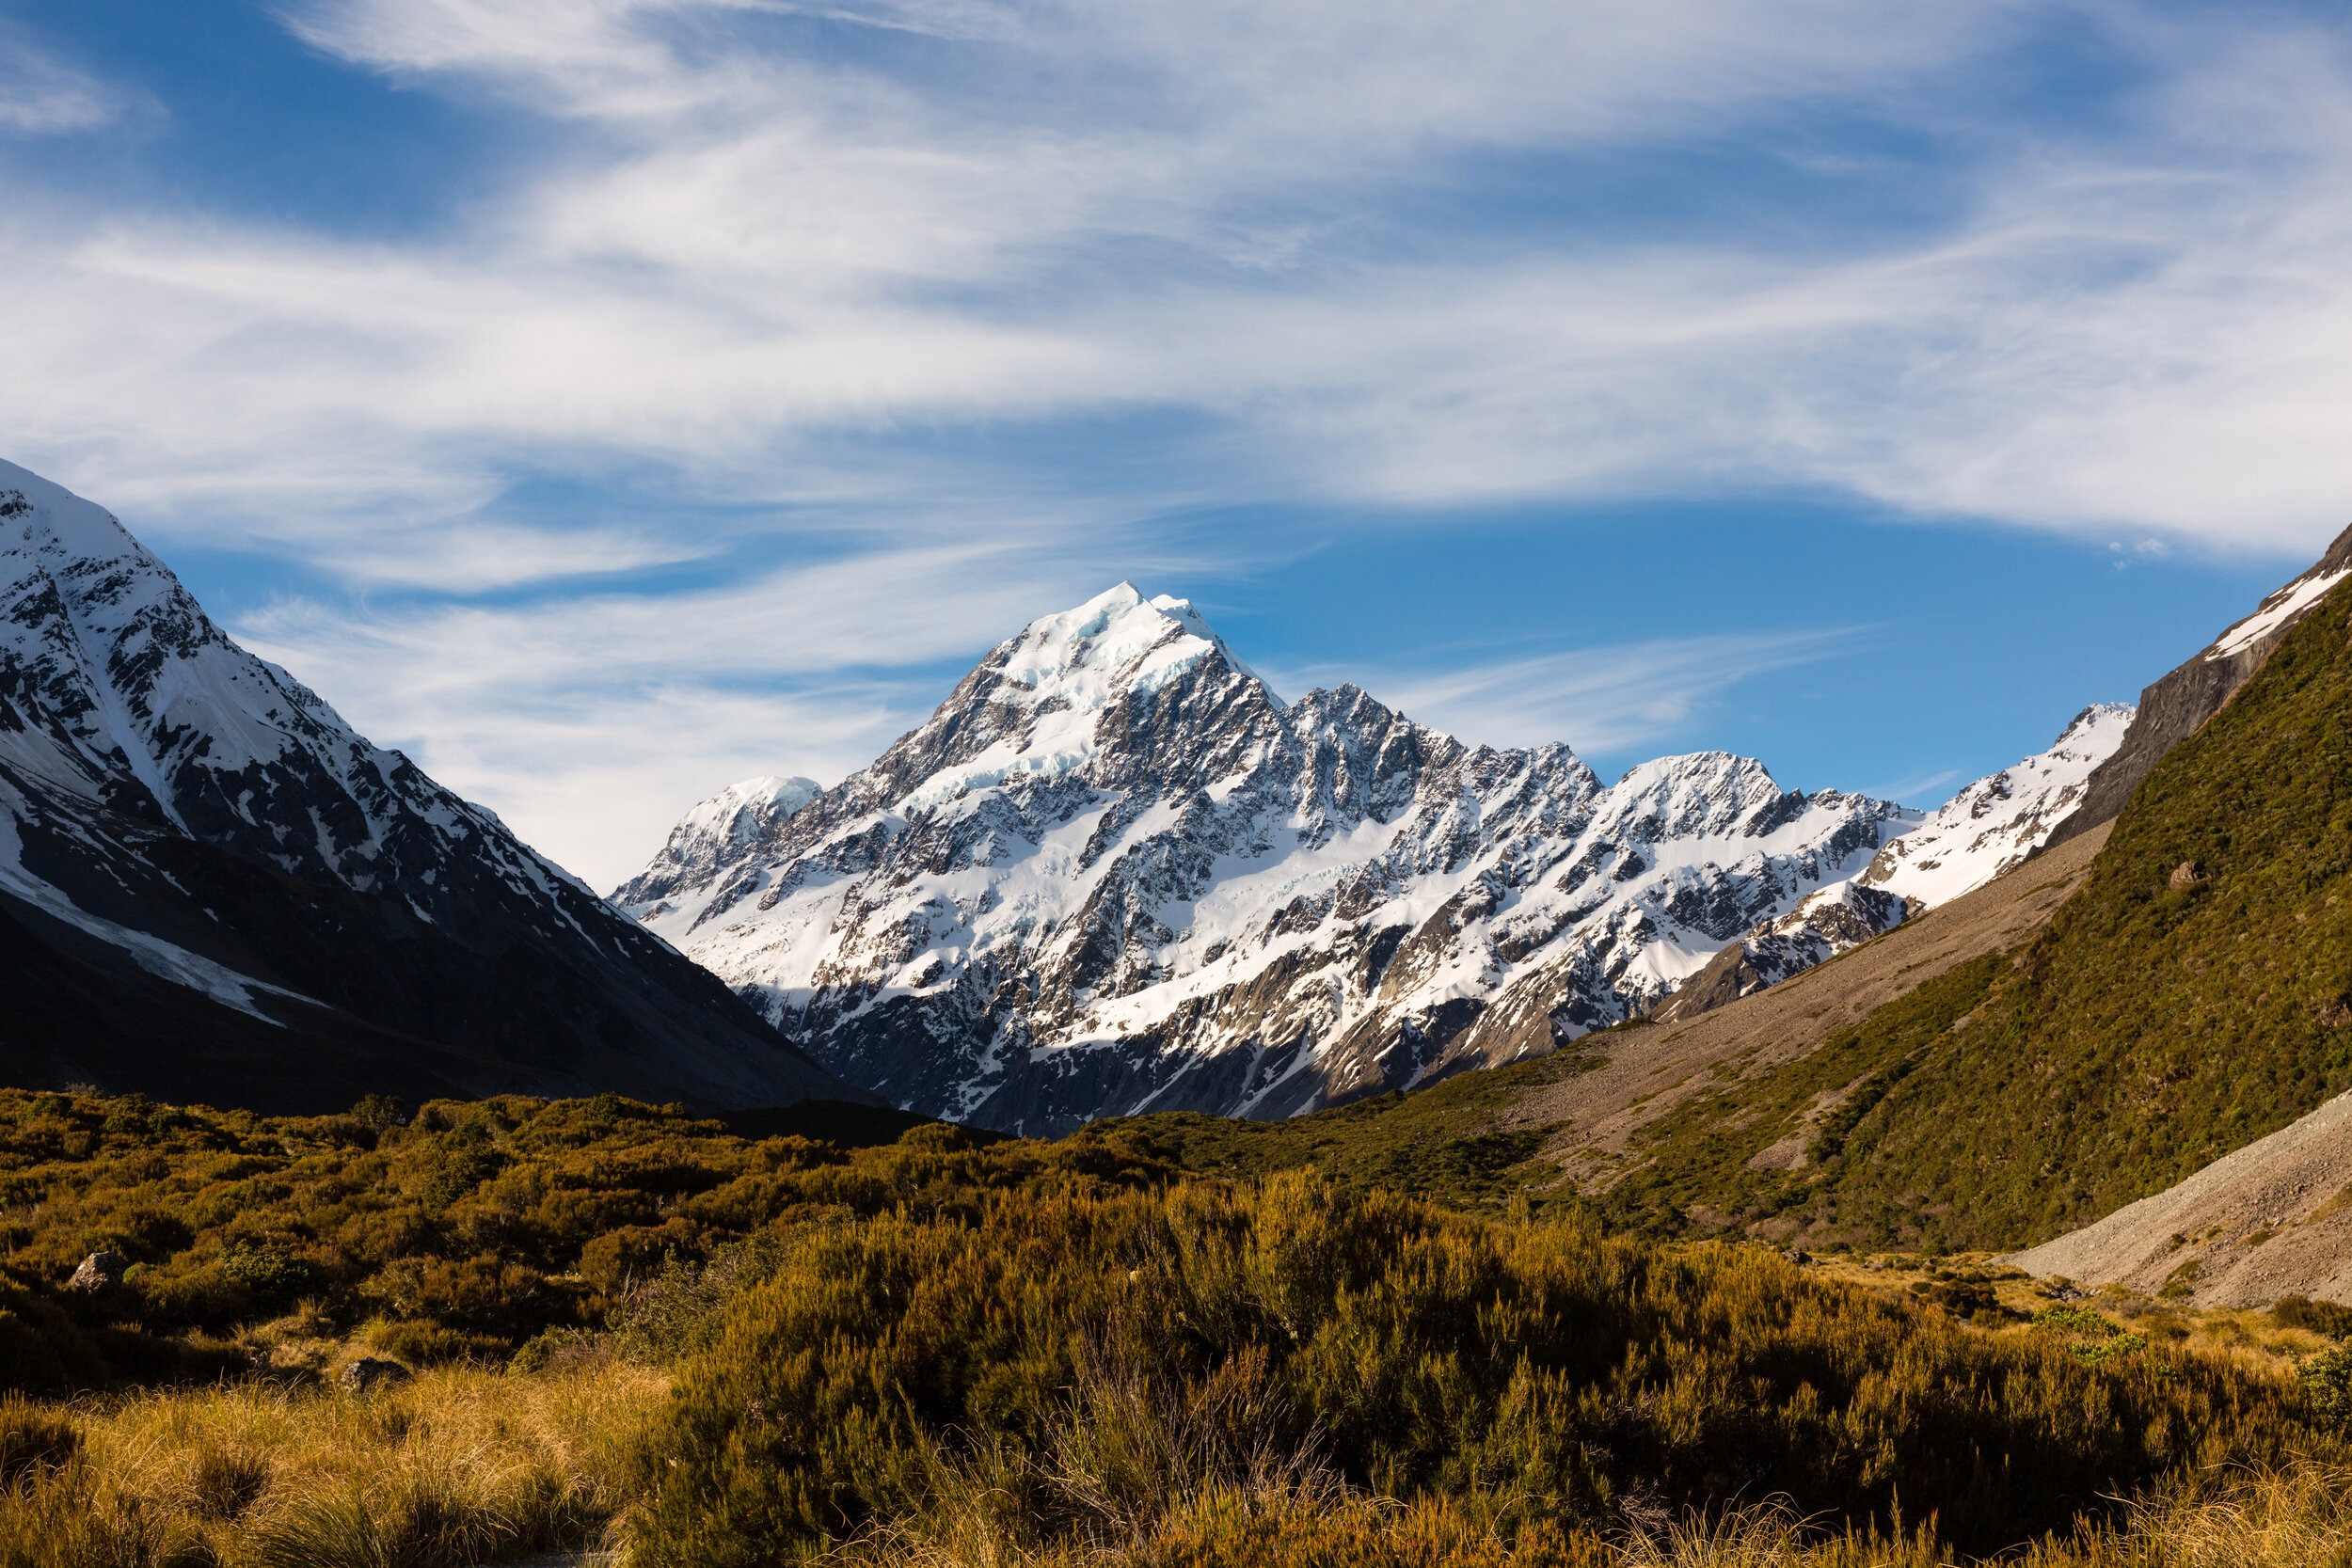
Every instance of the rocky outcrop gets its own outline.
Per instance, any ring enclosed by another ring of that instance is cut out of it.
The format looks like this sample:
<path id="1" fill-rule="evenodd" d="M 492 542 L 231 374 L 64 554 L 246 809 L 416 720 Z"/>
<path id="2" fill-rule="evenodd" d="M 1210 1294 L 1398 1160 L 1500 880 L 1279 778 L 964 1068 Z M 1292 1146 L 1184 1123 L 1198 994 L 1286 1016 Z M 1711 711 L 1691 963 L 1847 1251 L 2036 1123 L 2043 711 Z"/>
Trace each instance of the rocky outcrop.
<path id="1" fill-rule="evenodd" d="M 516 839 L 493 814 L 452 795 L 399 753 L 373 746 L 309 688 L 229 640 L 167 569 L 104 511 L 11 465 L 0 464 L 0 1040 L 16 1084 L 88 1081 L 107 1089 L 289 1112 L 341 1108 L 371 1090 L 421 1099 L 512 1090 L 566 1095 L 612 1089 L 653 1100 L 742 1107 L 847 1094 L 723 985 Z"/>
<path id="2" fill-rule="evenodd" d="M 87 1294 L 95 1293 L 120 1283 L 128 1267 L 127 1259 L 110 1251 L 102 1250 L 87 1255 L 67 1282 L 68 1288 Z"/>
<path id="3" fill-rule="evenodd" d="M 1756 761 L 1713 752 L 1657 760 L 1606 786 L 1567 747 L 1469 747 L 1345 686 L 1284 704 L 1183 600 L 1146 598 L 1124 584 L 1075 610 L 1038 621 L 991 653 L 922 725 L 844 783 L 746 832 L 734 853 L 691 864 L 670 852 L 615 895 L 627 910 L 718 973 L 827 1068 L 911 1109 L 998 1129 L 1057 1133 L 1098 1115 L 1176 1108 L 1275 1117 L 1537 1051 L 1648 1009 L 1727 942 L 1858 870 L 1916 815 L 1863 797 L 1783 791 Z"/>

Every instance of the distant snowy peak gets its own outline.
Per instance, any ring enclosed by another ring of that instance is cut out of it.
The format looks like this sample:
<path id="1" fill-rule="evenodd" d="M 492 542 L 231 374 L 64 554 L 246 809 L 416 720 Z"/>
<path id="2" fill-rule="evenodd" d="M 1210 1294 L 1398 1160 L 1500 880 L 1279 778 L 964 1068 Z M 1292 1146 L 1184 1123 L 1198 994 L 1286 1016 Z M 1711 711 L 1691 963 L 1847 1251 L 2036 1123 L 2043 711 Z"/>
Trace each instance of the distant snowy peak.
<path id="1" fill-rule="evenodd" d="M 763 776 L 736 783 L 691 808 L 674 829 L 664 847 L 644 872 L 612 894 L 615 903 L 648 906 L 687 888 L 704 885 L 732 861 L 753 851 L 794 814 L 821 793 L 821 786 L 803 777 Z"/>
<path id="2" fill-rule="evenodd" d="M 1064 702 L 1084 711 L 1099 711 L 1115 691 L 1155 689 L 1215 653 L 1240 676 L 1259 680 L 1188 600 L 1164 594 L 1146 600 L 1132 583 L 1122 581 L 1076 609 L 1037 620 L 998 648 L 990 660 L 1006 685 L 1026 691 L 1038 705 Z M 1280 705 L 1268 687 L 1266 695 Z"/>
<path id="3" fill-rule="evenodd" d="M 1072 610 L 1039 619 L 993 651 L 922 728 L 891 749 L 872 770 L 899 791 L 885 803 L 898 814 L 920 812 L 1006 782 L 1041 783 L 1073 776 L 1093 777 L 1104 751 L 1139 737 L 1137 728 L 1118 717 L 1156 706 L 1162 693 L 1278 715 L 1285 705 L 1231 649 L 1188 601 L 1165 595 L 1147 600 L 1131 583 L 1122 582 Z"/>
<path id="4" fill-rule="evenodd" d="M 1729 940 L 1856 871 L 1915 814 L 1864 797 L 1784 791 L 1756 760 L 1709 752 L 1644 763 L 1607 788 L 1568 747 L 1471 748 L 1346 686 L 1282 703 L 1187 602 L 1120 585 L 1071 610 L 1039 619 L 989 653 L 916 731 L 773 827 L 721 842 L 722 805 L 701 810 L 615 902 L 710 968 L 836 1073 L 909 1107 L 1006 1130 L 1063 1131 L 1091 1117 L 1161 1108 L 1274 1117 L 1529 1053 L 1646 1009 Z"/>
<path id="5" fill-rule="evenodd" d="M 1890 843 L 1857 879 L 1862 885 L 1899 895 L 1929 906 L 1942 904 L 1979 887 L 2031 855 L 2082 804 L 2091 773 L 2117 752 L 2135 716 L 2132 705 L 2100 703 L 2081 711 L 2048 751 L 1969 784 L 1915 829 Z"/>

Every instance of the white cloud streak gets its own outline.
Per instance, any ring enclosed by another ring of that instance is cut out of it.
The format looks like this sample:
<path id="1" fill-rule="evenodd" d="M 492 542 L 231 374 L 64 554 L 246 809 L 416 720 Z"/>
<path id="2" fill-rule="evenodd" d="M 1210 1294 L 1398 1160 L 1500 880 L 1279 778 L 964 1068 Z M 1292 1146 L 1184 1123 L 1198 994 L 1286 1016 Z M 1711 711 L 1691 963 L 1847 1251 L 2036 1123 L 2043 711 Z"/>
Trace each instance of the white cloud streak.
<path id="1" fill-rule="evenodd" d="M 836 781 L 924 718 L 953 682 L 925 663 L 961 660 L 1015 632 L 1047 606 L 1079 602 L 1103 587 L 1033 553 L 985 545 L 878 552 L 848 561 L 777 570 L 742 584 L 662 597 L 608 593 L 519 607 L 438 604 L 368 614 L 310 600 L 285 600 L 239 620 L 238 638 L 321 690 L 357 728 L 497 810 L 548 853 L 600 888 L 639 870 L 684 808 L 737 778 L 781 771 Z"/>
<path id="2" fill-rule="evenodd" d="M 112 122 L 135 107 L 153 108 L 138 97 L 113 87 L 56 56 L 15 27 L 0 22 L 0 59 L 7 62 L 0 73 L 0 133 L 49 135 L 90 130 Z"/>
<path id="3" fill-rule="evenodd" d="M 176 538 L 273 551 L 352 584 L 464 593 L 707 559 L 741 533 L 861 522 L 871 533 L 850 559 L 715 594 L 568 595 L 518 610 L 435 603 L 355 618 L 342 607 L 283 605 L 243 628 L 384 737 L 421 737 L 422 759 L 601 880 L 680 805 L 740 772 L 837 772 L 937 694 L 861 677 L 835 700 L 757 683 L 967 654 L 1041 610 L 1086 596 L 1072 542 L 1099 518 L 1276 497 L 1387 507 L 1817 484 L 1911 511 L 2233 549 L 2305 551 L 2352 513 L 2352 68 L 2328 30 L 2180 20 L 2125 5 L 1885 8 L 1854 0 L 1670 0 L 1643 7 L 1510 0 L 1036 4 L 918 0 L 810 8 L 747 0 L 315 0 L 290 14 L 315 47 L 433 92 L 505 95 L 573 134 L 564 157 L 422 238 L 373 241 L 18 192 L 0 219 L 7 453 L 114 505 L 168 551 Z M 1719 143 L 1824 104 L 1967 148 L 1968 196 L 1940 224 L 1849 242 L 1576 234 L 1442 243 L 1391 211 L 1485 157 Z M 1560 736 L 1601 751 L 1660 730 L 1739 660 L 1811 657 L 1788 646 L 1685 644 L 1534 660 L 1457 678 L 1389 672 L 1374 690 L 1479 739 Z M 2106 138 L 2032 142 L 1967 109 L 1968 70 L 2058 15 L 2098 29 L 2148 80 Z M 1149 491 L 1073 502 L 1048 472 L 964 471 L 923 436 L 1162 412 L 1179 417 Z M 755 502 L 749 522 L 627 521 L 540 530 L 481 516 L 518 467 L 576 474 L 628 467 L 674 472 L 690 496 Z M 121 100 L 51 61 L 0 101 L 0 125 L 51 134 L 102 123 Z M 811 53 L 811 19 L 921 48 Z"/>

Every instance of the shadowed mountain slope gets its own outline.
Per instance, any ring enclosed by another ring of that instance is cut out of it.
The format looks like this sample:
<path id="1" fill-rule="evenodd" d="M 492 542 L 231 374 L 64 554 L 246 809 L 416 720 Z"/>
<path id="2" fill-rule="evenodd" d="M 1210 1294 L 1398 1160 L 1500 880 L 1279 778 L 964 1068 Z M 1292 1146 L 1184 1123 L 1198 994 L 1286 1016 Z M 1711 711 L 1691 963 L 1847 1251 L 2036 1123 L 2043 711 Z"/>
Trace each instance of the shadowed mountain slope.
<path id="1" fill-rule="evenodd" d="M 399 753 L 373 747 L 311 690 L 224 636 L 169 571 L 103 510 L 14 466 L 0 464 L 0 1046 L 11 1083 L 89 1081 L 110 1089 L 277 1110 L 330 1109 L 372 1089 L 408 1095 L 623 1091 L 647 1099 L 739 1107 L 856 1094 L 835 1084 L 709 975 L 518 841 L 494 815 L 446 791 Z"/>

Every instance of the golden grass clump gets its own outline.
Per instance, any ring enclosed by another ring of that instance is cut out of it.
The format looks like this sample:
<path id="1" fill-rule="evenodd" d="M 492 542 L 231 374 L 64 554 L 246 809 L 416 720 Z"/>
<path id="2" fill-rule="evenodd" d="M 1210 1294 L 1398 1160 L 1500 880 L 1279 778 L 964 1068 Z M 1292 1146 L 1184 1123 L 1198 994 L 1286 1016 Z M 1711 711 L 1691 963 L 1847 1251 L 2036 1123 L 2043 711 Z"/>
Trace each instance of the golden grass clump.
<path id="1" fill-rule="evenodd" d="M 537 1552 L 596 1544 L 627 1504 L 627 1450 L 667 1386 L 661 1374 L 622 1361 L 515 1378 L 473 1367 L 438 1370 L 363 1394 L 257 1381 L 84 1401 L 66 1407 L 11 1403 L 0 1418 L 0 1433 L 32 1429 L 43 1418 L 72 1432 L 55 1458 L 31 1461 L 0 1500 L 0 1568 L 454 1568 Z"/>
<path id="2" fill-rule="evenodd" d="M 1636 1524 L 1611 1534 L 1539 1523 L 1506 1532 L 1493 1500 L 1433 1498 L 1404 1505 L 1359 1492 L 1293 1488 L 1245 1497 L 1222 1487 L 1200 1494 L 1164 1513 L 1152 1534 L 1111 1548 L 1060 1544 L 1035 1548 L 969 1514 L 942 1535 L 878 1531 L 835 1551 L 826 1559 L 854 1568 L 1931 1568 L 1996 1560 L 2006 1568 L 2340 1568 L 2352 1561 L 2352 1476 L 2325 1465 L 2225 1473 L 2138 1500 L 2119 1521 L 2014 1546 L 1993 1560 L 1958 1557 L 1937 1540 L 1931 1521 L 1905 1530 L 1834 1528 L 1778 1498 Z"/>

